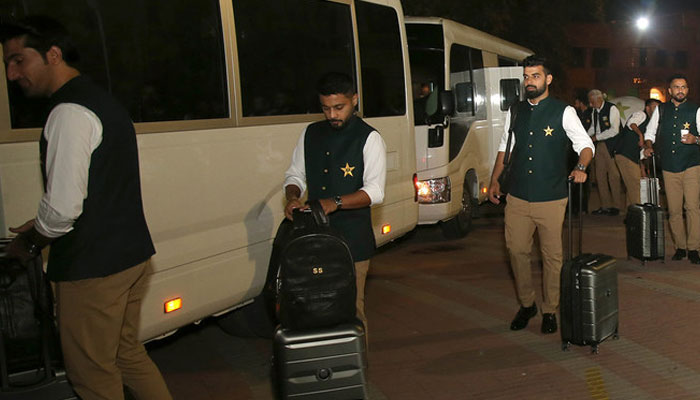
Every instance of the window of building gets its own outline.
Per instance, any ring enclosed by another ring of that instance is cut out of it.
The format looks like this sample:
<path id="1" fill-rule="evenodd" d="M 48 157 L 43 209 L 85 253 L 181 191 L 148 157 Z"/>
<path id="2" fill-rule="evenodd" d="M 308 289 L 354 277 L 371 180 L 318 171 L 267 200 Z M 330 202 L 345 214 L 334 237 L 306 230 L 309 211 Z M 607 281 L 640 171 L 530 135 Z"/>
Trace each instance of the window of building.
<path id="1" fill-rule="evenodd" d="M 502 111 L 507 111 L 511 105 L 518 101 L 520 97 L 520 86 L 521 88 L 520 80 L 515 78 L 511 79 L 504 79 L 500 80 L 500 85 L 501 107 L 500 107 Z"/>
<path id="2" fill-rule="evenodd" d="M 315 83 L 326 73 L 332 71 L 344 73 L 355 78 L 353 30 L 350 7 L 346 4 L 323 1 L 289 0 L 273 0 L 266 2 L 263 8 L 258 0 L 237 0 L 233 2 L 238 52 L 243 116 L 283 115 L 317 113 L 321 112 Z"/>
<path id="3" fill-rule="evenodd" d="M 673 67 L 676 68 L 682 69 L 686 69 L 688 65 L 688 56 L 686 51 L 676 51 L 674 55 L 674 63 Z"/>
<path id="4" fill-rule="evenodd" d="M 578 68 L 582 68 L 585 67 L 585 63 L 586 49 L 584 48 L 579 47 L 576 47 L 572 48 L 572 67 Z"/>
<path id="5" fill-rule="evenodd" d="M 107 2 L 97 2 L 81 0 L 64 0 L 60 2 L 42 0 L 33 2 L 17 1 L 15 5 L 2 4 L 3 15 L 21 18 L 25 15 L 50 15 L 64 24 L 73 37 L 82 58 L 75 65 L 82 73 L 113 94 L 128 110 L 134 122 L 173 121 L 212 118 L 224 118 L 229 116 L 229 102 L 219 5 L 217 0 L 205 0 L 192 3 L 171 2 L 166 0 Z M 37 112 L 36 102 L 25 100 L 15 84 L 11 84 L 9 93 L 12 123 L 13 128 L 39 127 L 43 122 L 43 112 Z"/>
<path id="6" fill-rule="evenodd" d="M 668 60 L 667 52 L 664 50 L 658 50 L 656 51 L 655 60 L 655 66 L 658 67 L 666 67 L 667 65 L 667 58 Z"/>
<path id="7" fill-rule="evenodd" d="M 640 67 L 644 67 L 647 66 L 648 58 L 648 53 L 646 48 L 640 48 L 639 51 L 639 65 Z"/>
<path id="8" fill-rule="evenodd" d="M 368 117 L 373 117 L 399 115 L 405 114 L 406 108 L 405 78 L 403 56 L 398 17 L 395 10 L 389 7 L 365 2 L 356 2 L 356 10 L 358 30 L 362 79 L 362 92 L 363 116 Z"/>
<path id="9" fill-rule="evenodd" d="M 591 65 L 594 68 L 604 68 L 608 67 L 609 63 L 609 49 L 605 48 L 594 48 L 592 52 L 592 56 Z"/>

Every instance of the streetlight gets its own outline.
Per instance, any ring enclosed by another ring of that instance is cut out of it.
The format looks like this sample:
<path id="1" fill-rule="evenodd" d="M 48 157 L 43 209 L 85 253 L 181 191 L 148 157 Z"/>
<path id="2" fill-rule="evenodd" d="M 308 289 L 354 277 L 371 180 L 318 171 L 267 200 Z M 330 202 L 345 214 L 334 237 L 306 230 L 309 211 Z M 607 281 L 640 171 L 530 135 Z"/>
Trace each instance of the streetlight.
<path id="1" fill-rule="evenodd" d="M 646 17 L 639 17 L 636 21 L 636 27 L 641 31 L 645 31 L 649 26 L 650 22 L 648 18 Z"/>

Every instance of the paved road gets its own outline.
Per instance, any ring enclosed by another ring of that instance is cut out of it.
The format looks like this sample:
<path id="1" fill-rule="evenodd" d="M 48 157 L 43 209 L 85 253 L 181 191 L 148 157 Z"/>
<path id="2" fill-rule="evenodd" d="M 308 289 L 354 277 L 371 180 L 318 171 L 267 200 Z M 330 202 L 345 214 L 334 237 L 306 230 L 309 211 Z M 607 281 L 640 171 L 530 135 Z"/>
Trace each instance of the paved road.
<path id="1" fill-rule="evenodd" d="M 410 238 L 384 249 L 373 259 L 367 287 L 367 310 L 369 321 L 369 380 L 372 399 L 422 400 L 465 399 L 700 399 L 700 268 L 687 262 L 652 262 L 643 267 L 637 262 L 625 260 L 623 217 L 585 217 L 585 251 L 608 253 L 619 258 L 620 315 L 620 340 L 603 343 L 599 355 L 592 355 L 587 347 L 561 352 L 559 335 L 542 335 L 539 331 L 540 317 L 534 318 L 526 330 L 511 332 L 507 327 L 517 308 L 504 246 L 502 217 L 490 207 L 488 215 L 475 221 L 474 230 L 464 239 L 449 241 L 443 240 L 438 227 L 421 227 Z M 271 399 L 270 370 L 271 342 L 265 339 L 237 338 L 226 335 L 215 324 L 206 322 L 198 327 L 189 327 L 174 337 L 150 346 L 151 354 L 160 367 L 176 399 Z M 534 268 L 539 280 L 541 268 Z"/>

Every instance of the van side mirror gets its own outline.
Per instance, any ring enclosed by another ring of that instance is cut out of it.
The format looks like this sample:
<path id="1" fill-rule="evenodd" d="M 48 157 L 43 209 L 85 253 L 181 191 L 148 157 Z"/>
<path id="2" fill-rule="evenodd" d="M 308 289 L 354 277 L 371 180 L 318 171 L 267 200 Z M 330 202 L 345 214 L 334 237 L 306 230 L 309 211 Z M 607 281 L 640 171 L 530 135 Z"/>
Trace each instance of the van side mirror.
<path id="1" fill-rule="evenodd" d="M 439 92 L 439 105 L 440 113 L 444 116 L 448 116 L 453 114 L 455 109 L 455 103 L 453 94 L 451 90 L 447 90 Z"/>

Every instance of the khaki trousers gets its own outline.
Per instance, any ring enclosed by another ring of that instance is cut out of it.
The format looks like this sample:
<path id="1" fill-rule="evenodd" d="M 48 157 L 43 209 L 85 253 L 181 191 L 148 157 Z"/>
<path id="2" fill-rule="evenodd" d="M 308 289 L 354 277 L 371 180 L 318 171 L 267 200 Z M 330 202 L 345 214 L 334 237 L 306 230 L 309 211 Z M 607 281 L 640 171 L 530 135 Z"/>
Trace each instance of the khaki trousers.
<path id="1" fill-rule="evenodd" d="M 617 154 L 615 157 L 615 162 L 620 172 L 624 184 L 626 188 L 628 206 L 641 203 L 640 190 L 641 171 L 639 164 L 634 162 L 627 157 Z"/>
<path id="2" fill-rule="evenodd" d="M 364 308 L 365 301 L 364 300 L 366 278 L 368 273 L 370 260 L 355 262 L 356 286 L 357 290 L 356 305 L 356 316 L 363 322 L 365 330 L 365 337 L 367 337 L 368 326 Z"/>
<path id="3" fill-rule="evenodd" d="M 601 208 L 617 208 L 621 206 L 622 202 L 622 194 L 620 182 L 620 173 L 615 162 L 608 151 L 607 146 L 604 142 L 597 143 L 595 154 L 595 172 L 599 195 Z"/>
<path id="4" fill-rule="evenodd" d="M 505 210 L 505 235 L 506 245 L 509 251 L 512 270 L 514 275 L 518 299 L 521 306 L 530 307 L 535 301 L 535 292 L 532 280 L 531 261 L 534 233 L 537 229 L 543 260 L 543 298 L 544 302 L 541 307 L 543 313 L 554 313 L 559 305 L 560 291 L 560 275 L 563 261 L 562 240 L 562 231 L 567 199 L 542 202 L 528 202 L 508 194 Z"/>
<path id="5" fill-rule="evenodd" d="M 663 171 L 664 185 L 667 198 L 669 213 L 669 223 L 675 249 L 700 250 L 700 166 L 695 166 L 678 173 L 674 173 Z M 686 222 L 684 225 L 683 210 L 685 210 Z"/>
<path id="6" fill-rule="evenodd" d="M 159 400 L 172 398 L 157 367 L 149 357 L 143 345 L 138 338 L 138 328 L 141 304 L 146 278 L 146 262 L 107 277 L 61 282 L 56 282 L 57 316 L 67 375 L 78 395 L 84 400 L 124 400 L 123 385 L 127 386 L 138 399 Z"/>

